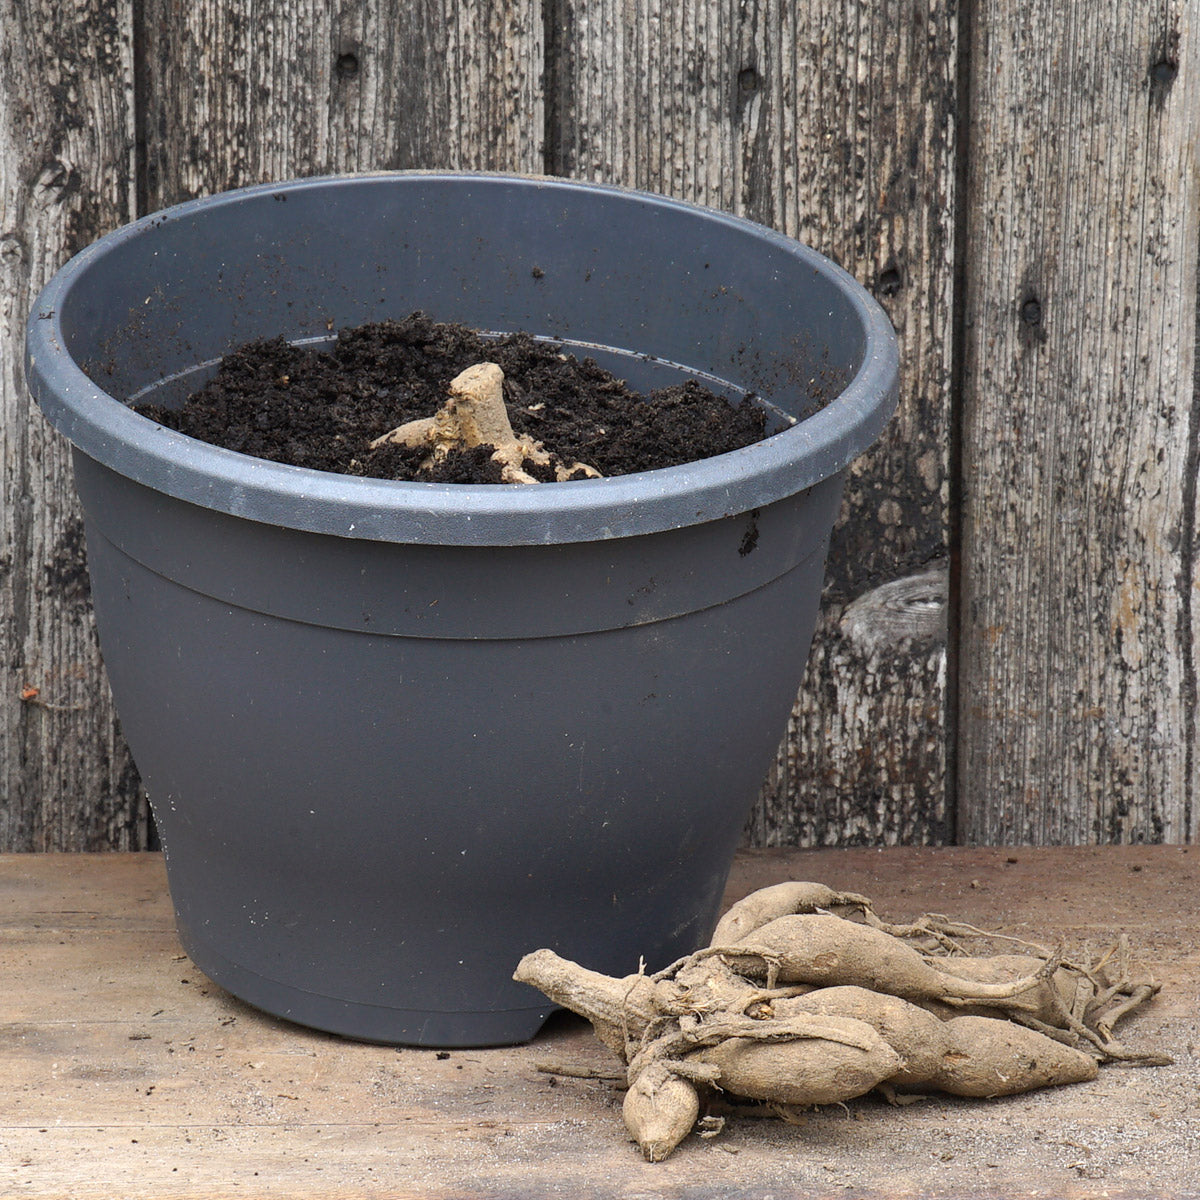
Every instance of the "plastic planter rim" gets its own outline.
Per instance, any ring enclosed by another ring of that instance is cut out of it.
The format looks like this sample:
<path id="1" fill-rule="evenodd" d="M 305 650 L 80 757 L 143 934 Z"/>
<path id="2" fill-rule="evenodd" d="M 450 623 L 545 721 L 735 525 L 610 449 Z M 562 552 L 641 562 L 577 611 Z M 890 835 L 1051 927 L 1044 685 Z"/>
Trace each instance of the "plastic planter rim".
<path id="1" fill-rule="evenodd" d="M 762 225 L 699 205 L 621 187 L 536 176 L 484 172 L 406 171 L 315 177 L 243 188 L 173 206 L 113 231 L 77 254 L 46 285 L 28 319 L 25 360 L 29 389 L 52 424 L 84 454 L 127 477 L 176 498 L 239 517 L 317 533 L 372 540 L 457 545 L 518 545 L 587 541 L 660 532 L 746 512 L 806 489 L 840 471 L 875 440 L 895 408 L 898 353 L 894 331 L 884 311 L 853 277 L 819 253 Z M 719 222 L 771 243 L 813 270 L 844 295 L 863 327 L 865 351 L 860 367 L 843 391 L 822 409 L 790 429 L 744 449 L 677 467 L 604 479 L 539 486 L 414 483 L 345 476 L 261 460 L 186 437 L 138 415 L 91 380 L 66 350 L 60 314 L 74 281 L 98 261 L 162 222 L 209 214 L 259 196 L 315 188 L 360 186 L 364 181 L 411 178 L 497 180 L 522 187 L 606 193 Z"/>

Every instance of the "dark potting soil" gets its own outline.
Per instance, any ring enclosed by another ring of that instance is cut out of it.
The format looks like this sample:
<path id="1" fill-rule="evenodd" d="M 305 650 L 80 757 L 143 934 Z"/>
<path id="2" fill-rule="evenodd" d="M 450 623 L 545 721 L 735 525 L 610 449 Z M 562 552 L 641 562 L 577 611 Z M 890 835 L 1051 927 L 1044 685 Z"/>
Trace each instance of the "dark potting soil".
<path id="1" fill-rule="evenodd" d="M 385 479 L 475 483 L 500 483 L 500 467 L 490 459 L 490 447 L 453 452 L 432 469 L 421 469 L 426 450 L 388 444 L 372 451 L 370 441 L 410 420 L 431 416 L 447 399 L 449 382 L 467 367 L 486 360 L 497 363 L 504 373 L 504 396 L 514 433 L 530 435 L 563 461 L 587 463 L 607 477 L 678 465 L 747 446 L 766 437 L 764 412 L 748 397 L 734 405 L 691 380 L 641 396 L 588 357 L 581 361 L 523 332 L 490 340 L 461 325 L 435 322 L 418 312 L 403 320 L 368 324 L 340 331 L 333 346 L 321 350 L 293 346 L 281 338 L 251 343 L 224 357 L 214 377 L 174 412 L 152 404 L 134 406 L 137 412 L 186 435 L 249 455 L 308 468 Z M 542 479 L 548 474 L 526 460 L 526 470 Z"/>

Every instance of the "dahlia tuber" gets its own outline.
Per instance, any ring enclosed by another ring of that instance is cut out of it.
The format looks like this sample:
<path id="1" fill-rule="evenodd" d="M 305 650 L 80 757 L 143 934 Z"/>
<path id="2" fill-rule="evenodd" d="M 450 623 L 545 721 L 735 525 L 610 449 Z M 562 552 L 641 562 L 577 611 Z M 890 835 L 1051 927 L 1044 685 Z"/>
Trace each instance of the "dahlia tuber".
<path id="1" fill-rule="evenodd" d="M 598 1039 L 621 1058 L 626 1058 L 627 1041 L 639 1042 L 652 1023 L 661 1015 L 652 998 L 654 984 L 644 975 L 633 975 L 618 979 L 588 970 L 545 948 L 523 956 L 512 978 L 518 982 L 530 983 L 556 1003 L 586 1018 L 592 1025 Z"/>
<path id="2" fill-rule="evenodd" d="M 993 1017 L 964 1016 L 942 1021 L 921 1007 L 904 1000 L 853 986 L 820 989 L 807 995 L 775 1004 L 778 1015 L 808 1012 L 859 1020 L 873 1027 L 900 1058 L 901 1068 L 886 1080 L 894 1089 L 911 1092 L 938 1091 L 969 1097 L 986 1097 L 1013 1094 L 1047 1086 L 1095 1079 L 1099 1066 L 1092 1056 L 1014 1022 Z"/>
<path id="3" fill-rule="evenodd" d="M 797 881 L 789 881 L 759 889 L 733 904 L 717 924 L 709 945 L 714 947 L 731 945 L 776 918 L 791 914 L 810 913 L 817 910 L 851 905 L 869 909 L 870 903 L 865 897 L 852 893 L 839 893 L 821 884 Z"/>
<path id="4" fill-rule="evenodd" d="M 741 974 L 786 982 L 824 985 L 849 984 L 910 999 L 983 1002 L 1007 1000 L 1036 985 L 1037 974 L 1002 983 L 977 982 L 945 973 L 930 965 L 918 952 L 904 942 L 877 929 L 828 914 L 813 914 L 777 917 L 734 946 L 722 949 L 722 957 Z"/>
<path id="5" fill-rule="evenodd" d="M 861 1095 L 894 1076 L 903 1067 L 901 1057 L 868 1023 L 847 1017 L 817 1017 L 807 1034 L 780 1041 L 757 1040 L 749 1028 L 742 1036 L 726 1038 L 688 1056 L 690 1060 L 719 1068 L 717 1082 L 722 1090 L 748 1099 L 795 1105 L 817 1105 L 843 1102 Z"/>
<path id="6" fill-rule="evenodd" d="M 656 1162 L 666 1158 L 692 1129 L 699 1115 L 700 1100 L 696 1085 L 672 1072 L 666 1064 L 659 1062 L 641 1072 L 626 1093 L 623 1103 L 623 1116 L 627 1129 L 642 1151 L 647 1161 Z"/>

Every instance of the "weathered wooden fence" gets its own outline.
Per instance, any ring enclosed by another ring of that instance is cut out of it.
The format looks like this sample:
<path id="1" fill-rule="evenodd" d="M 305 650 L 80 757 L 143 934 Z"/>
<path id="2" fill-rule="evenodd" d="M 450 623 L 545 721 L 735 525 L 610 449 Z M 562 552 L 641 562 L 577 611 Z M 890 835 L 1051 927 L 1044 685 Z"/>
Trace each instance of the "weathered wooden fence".
<path id="1" fill-rule="evenodd" d="M 106 691 L 91 623 L 81 535 L 64 447 L 30 408 L 19 363 L 24 313 L 43 281 L 70 254 L 119 223 L 184 198 L 252 182 L 319 173 L 414 167 L 500 169 L 626 182 L 727 209 L 795 234 L 842 263 L 881 299 L 901 336 L 902 408 L 885 441 L 853 470 L 807 684 L 748 832 L 757 843 L 1196 841 L 1200 832 L 1197 708 L 1197 267 L 1200 248 L 1200 0 L 407 0 L 0 0 L 0 381 L 3 507 L 0 511 L 0 849 L 87 849 L 146 845 L 149 821 Z"/>

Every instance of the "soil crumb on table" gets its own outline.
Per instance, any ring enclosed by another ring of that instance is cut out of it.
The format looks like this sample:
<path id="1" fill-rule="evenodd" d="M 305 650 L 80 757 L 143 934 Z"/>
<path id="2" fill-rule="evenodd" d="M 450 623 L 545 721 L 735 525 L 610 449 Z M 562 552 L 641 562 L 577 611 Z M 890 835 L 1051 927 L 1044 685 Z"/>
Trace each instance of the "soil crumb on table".
<path id="1" fill-rule="evenodd" d="M 380 435 L 407 422 L 431 416 L 445 402 L 450 381 L 470 366 L 486 360 L 498 364 L 504 375 L 504 398 L 514 432 L 535 439 L 561 460 L 587 463 L 606 477 L 675 466 L 745 447 L 767 437 L 764 411 L 747 395 L 736 405 L 691 380 L 640 396 L 589 357 L 579 361 L 557 345 L 522 332 L 490 339 L 462 325 L 436 322 L 419 312 L 402 319 L 343 329 L 329 349 L 295 346 L 280 338 L 250 343 L 224 357 L 214 377 L 174 411 L 149 403 L 135 406 L 136 412 L 185 435 L 259 458 L 318 470 L 393 480 L 476 483 L 501 483 L 501 471 L 486 445 L 455 452 L 430 465 L 423 450 L 394 444 L 370 447 Z"/>

